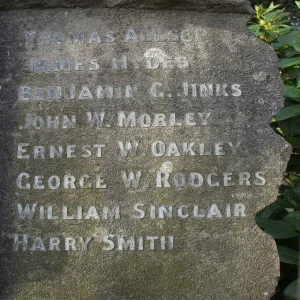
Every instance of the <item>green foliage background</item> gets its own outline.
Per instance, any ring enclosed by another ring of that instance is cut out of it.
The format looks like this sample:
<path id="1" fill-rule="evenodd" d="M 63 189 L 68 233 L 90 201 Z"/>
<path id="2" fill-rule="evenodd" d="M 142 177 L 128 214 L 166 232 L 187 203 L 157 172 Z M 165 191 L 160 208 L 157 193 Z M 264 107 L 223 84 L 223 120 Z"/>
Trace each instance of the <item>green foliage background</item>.
<path id="1" fill-rule="evenodd" d="M 300 25 L 300 1 L 278 1 L 281 5 L 266 1 L 260 1 L 254 0 L 255 14 L 254 19 L 250 22 L 248 27 L 252 32 L 255 35 L 272 46 L 275 50 L 279 59 L 279 66 L 283 83 L 284 108 L 272 119 L 271 125 L 275 131 L 286 139 L 292 145 L 293 150 L 277 200 L 272 204 L 257 214 L 256 219 L 257 224 L 267 233 L 273 236 L 276 241 L 281 264 L 281 275 L 276 294 L 272 299 L 274 300 L 285 299 L 300 299 L 300 277 L 299 273 L 300 267 Z"/>

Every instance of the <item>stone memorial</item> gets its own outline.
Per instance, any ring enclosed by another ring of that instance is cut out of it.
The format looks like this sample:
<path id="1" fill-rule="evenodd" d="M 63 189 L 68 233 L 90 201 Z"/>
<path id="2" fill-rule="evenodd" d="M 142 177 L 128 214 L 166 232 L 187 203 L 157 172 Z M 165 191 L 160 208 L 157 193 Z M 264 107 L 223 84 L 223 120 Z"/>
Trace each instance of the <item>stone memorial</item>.
<path id="1" fill-rule="evenodd" d="M 288 158 L 287 144 L 269 127 L 269 120 L 282 108 L 281 85 L 275 53 L 247 30 L 247 23 L 251 16 L 251 8 L 246 0 L 136 1 L 1 1 L 0 67 L 1 129 L 1 198 L 0 299 L 39 300 L 89 299 L 94 300 L 160 299 L 247 300 L 270 299 L 275 290 L 279 274 L 279 261 L 274 240 L 255 225 L 255 213 L 275 201 Z"/>

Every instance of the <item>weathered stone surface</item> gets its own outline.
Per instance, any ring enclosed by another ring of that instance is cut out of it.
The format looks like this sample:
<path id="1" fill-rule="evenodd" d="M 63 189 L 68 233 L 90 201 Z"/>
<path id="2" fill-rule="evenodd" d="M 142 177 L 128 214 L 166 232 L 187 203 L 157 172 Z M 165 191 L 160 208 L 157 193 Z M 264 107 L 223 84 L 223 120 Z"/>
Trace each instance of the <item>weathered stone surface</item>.
<path id="1" fill-rule="evenodd" d="M 5 11 L 0 17 L 4 30 L 0 35 L 1 85 L 1 196 L 0 222 L 1 226 L 1 299 L 8 299 L 212 299 L 269 299 L 274 291 L 279 273 L 279 263 L 274 241 L 255 225 L 255 213 L 275 200 L 289 154 L 285 142 L 273 133 L 268 124 L 270 119 L 281 107 L 281 84 L 276 57 L 269 47 L 252 36 L 246 29 L 247 15 L 165 11 L 141 11 L 122 9 L 55 10 Z M 136 154 L 125 156 L 123 149 L 130 142 L 133 148 L 138 142 Z M 96 126 L 89 125 L 96 113 L 104 121 Z M 37 208 L 31 219 L 24 211 L 27 204 L 30 209 Z M 105 218 L 105 208 L 121 212 Z M 129 241 L 129 250 L 123 250 L 122 239 Z M 129 183 L 129 177 L 141 178 Z M 77 32 L 84 32 L 80 39 Z"/>
<path id="2" fill-rule="evenodd" d="M 237 13 L 250 13 L 252 10 L 247 0 L 80 0 L 22 0 L 8 1 L 0 0 L 0 10 L 24 9 L 39 8 L 56 8 L 60 7 L 69 8 L 124 8 L 142 9 L 181 10 L 206 11 L 228 13 L 236 12 Z"/>

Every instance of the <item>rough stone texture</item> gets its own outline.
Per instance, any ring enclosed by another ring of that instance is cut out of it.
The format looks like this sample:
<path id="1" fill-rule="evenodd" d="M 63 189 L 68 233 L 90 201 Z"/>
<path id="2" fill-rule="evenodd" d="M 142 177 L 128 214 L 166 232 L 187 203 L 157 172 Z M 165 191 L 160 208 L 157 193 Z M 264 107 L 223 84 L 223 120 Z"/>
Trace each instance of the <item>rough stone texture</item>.
<path id="1" fill-rule="evenodd" d="M 279 263 L 274 240 L 262 232 L 255 224 L 255 214 L 274 200 L 289 156 L 286 143 L 272 131 L 268 124 L 270 119 L 282 106 L 280 77 L 278 73 L 276 56 L 269 47 L 251 35 L 246 28 L 248 15 L 165 11 L 139 11 L 124 9 L 81 9 L 71 10 L 53 9 L 3 12 L 0 17 L 4 30 L 0 34 L 1 98 L 1 208 L 0 212 L 1 236 L 1 299 L 61 299 L 127 299 L 187 299 L 224 300 L 269 299 L 274 292 L 279 274 Z M 53 215 L 62 216 L 62 207 L 67 206 L 71 211 L 83 205 L 84 217 L 89 206 L 120 206 L 121 219 L 71 220 L 41 220 L 39 208 L 32 220 L 20 220 L 17 204 L 45 206 L 53 206 Z M 143 236 L 174 236 L 174 249 L 162 250 L 157 242 L 153 251 L 146 244 L 144 250 L 102 250 L 109 245 L 103 242 L 103 237 L 108 234 Z M 53 101 L 47 99 L 25 101 L 26 95 L 18 94 L 20 86 L 37 87 L 60 86 L 65 88 L 76 85 L 76 96 L 74 102 L 66 99 Z M 122 111 L 148 115 L 165 114 L 169 122 L 163 127 L 118 127 L 118 115 Z M 46 116 L 76 115 L 76 128 L 25 128 L 27 115 L 40 116 L 46 121 Z M 149 30 L 153 37 L 155 29 L 160 29 L 163 39 L 170 30 L 199 30 L 201 41 L 190 41 L 186 32 L 180 41 L 141 42 L 141 30 Z M 53 39 L 49 45 L 39 45 L 35 40 L 42 32 L 65 33 L 84 31 L 86 38 L 82 45 L 58 44 Z M 96 99 L 96 87 L 100 85 L 135 85 L 139 89 L 135 98 L 124 98 L 124 89 L 122 99 Z M 76 158 L 66 158 L 66 145 L 77 145 L 76 155 L 82 155 L 81 146 L 105 143 L 102 157 Z M 192 95 L 192 84 L 227 84 L 228 95 L 199 97 L 199 85 L 196 98 Z M 107 189 L 79 189 L 78 179 L 82 174 L 103 173 Z M 199 187 L 175 187 L 172 177 L 179 173 L 201 173 L 205 182 Z M 52 175 L 63 176 L 73 174 L 76 178 L 76 189 L 48 189 L 46 180 Z M 162 141 L 168 146 L 172 141 L 178 145 L 181 156 L 152 156 L 151 145 L 156 141 Z M 64 249 L 64 237 L 93 237 L 86 251 L 68 251 Z M 173 205 L 174 215 L 173 219 L 150 219 L 150 205 L 161 206 Z M 123 171 L 143 171 L 139 188 L 125 188 L 121 175 Z M 192 207 L 197 204 L 205 214 L 204 218 L 179 218 L 176 212 L 181 205 Z M 200 126 L 197 118 L 197 126 L 183 125 L 185 115 L 192 112 L 211 113 L 206 125 Z M 118 142 L 140 141 L 136 157 L 121 157 Z M 212 145 L 222 142 L 225 155 L 199 156 L 201 143 Z M 105 116 L 102 128 L 90 128 L 87 119 L 87 112 L 104 112 Z M 226 204 L 244 203 L 246 216 L 225 217 Z M 13 234 L 28 234 L 28 250 L 13 251 Z M 140 69 L 135 69 L 132 61 L 152 58 L 161 65 L 156 70 L 146 70 L 143 62 Z M 54 59 L 72 59 L 72 71 L 52 71 Z M 50 71 L 29 72 L 29 58 L 34 58 L 37 69 L 39 60 L 48 59 Z M 156 176 L 159 171 L 170 171 L 170 187 L 156 187 Z M 107 32 L 114 31 L 115 43 L 88 43 L 91 33 L 96 31 L 100 34 L 101 41 L 111 41 Z M 112 69 L 112 59 L 125 56 L 128 63 L 128 70 Z M 142 219 L 133 219 L 133 206 L 138 203 L 145 204 L 146 217 Z M 64 158 L 49 158 L 49 145 L 63 146 Z M 138 34 L 138 42 L 124 42 L 125 31 L 133 27 Z M 17 177 L 22 173 L 28 173 L 31 179 L 22 181 L 22 186 L 30 181 L 30 190 L 17 187 Z M 45 189 L 32 189 L 34 175 L 44 175 Z M 183 155 L 183 143 L 195 142 L 195 156 Z M 30 251 L 36 237 L 42 237 L 46 251 Z M 49 251 L 49 237 L 59 237 L 61 251 Z M 33 158 L 33 146 L 45 146 L 45 159 Z M 94 99 L 79 99 L 83 85 L 89 87 Z M 31 155 L 30 159 L 16 158 L 19 143 L 28 143 L 26 154 L 19 150 L 19 156 Z M 266 184 L 255 185 L 255 172 L 263 171 Z M 222 216 L 206 217 L 213 204 L 217 204 Z M 169 113 L 175 113 L 182 126 L 170 126 Z M 26 45 L 26 31 L 35 31 L 33 45 Z M 224 186 L 224 172 L 232 173 L 232 186 Z M 208 186 L 207 174 L 213 174 L 213 180 L 219 180 L 221 186 Z M 249 180 L 240 185 L 238 175 L 247 171 L 251 176 Z M 232 84 L 239 84 L 243 95 L 233 96 Z M 74 71 L 74 60 L 81 61 L 85 70 Z M 150 90 L 154 82 L 160 82 L 155 97 Z M 189 94 L 184 97 L 183 82 L 188 82 Z M 234 153 L 228 143 L 236 145 L 240 140 L 241 144 Z M 86 70 L 96 66 L 92 58 L 102 65 L 98 70 Z M 163 59 L 168 61 L 166 70 L 161 68 Z M 184 68 L 184 59 L 179 57 L 186 57 L 190 67 Z M 171 63 L 166 57 L 172 57 Z"/>
<path id="2" fill-rule="evenodd" d="M 69 8 L 113 8 L 122 8 L 145 9 L 155 9 L 182 10 L 205 11 L 209 11 L 226 13 L 230 13 L 234 12 L 239 13 L 250 13 L 252 10 L 247 0 L 20 0 L 10 1 L 0 0 L 0 10 L 24 9 L 39 8 L 56 8 L 60 7 Z"/>

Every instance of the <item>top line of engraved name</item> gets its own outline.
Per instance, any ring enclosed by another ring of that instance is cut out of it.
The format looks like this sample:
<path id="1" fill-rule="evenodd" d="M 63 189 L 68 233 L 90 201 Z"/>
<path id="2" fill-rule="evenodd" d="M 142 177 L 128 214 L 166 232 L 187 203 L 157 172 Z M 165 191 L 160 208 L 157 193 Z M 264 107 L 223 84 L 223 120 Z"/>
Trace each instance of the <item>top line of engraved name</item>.
<path id="1" fill-rule="evenodd" d="M 26 31 L 24 32 L 25 38 L 25 45 L 28 46 L 38 45 L 42 46 L 49 45 L 82 45 L 89 44 L 93 45 L 104 44 L 110 44 L 118 42 L 130 43 L 169 42 L 200 42 L 204 40 L 207 35 L 207 32 L 201 28 L 178 30 L 173 29 L 169 30 L 154 29 L 150 30 L 138 30 L 131 28 L 123 30 L 122 32 L 115 32 L 112 30 L 94 30 L 90 32 L 82 31 L 63 33 L 65 32 L 46 32 Z"/>

